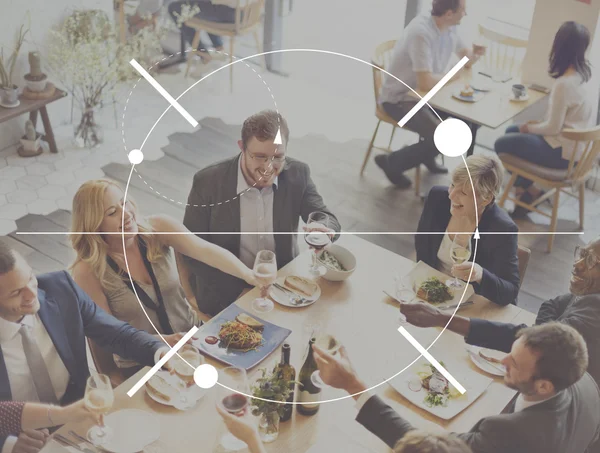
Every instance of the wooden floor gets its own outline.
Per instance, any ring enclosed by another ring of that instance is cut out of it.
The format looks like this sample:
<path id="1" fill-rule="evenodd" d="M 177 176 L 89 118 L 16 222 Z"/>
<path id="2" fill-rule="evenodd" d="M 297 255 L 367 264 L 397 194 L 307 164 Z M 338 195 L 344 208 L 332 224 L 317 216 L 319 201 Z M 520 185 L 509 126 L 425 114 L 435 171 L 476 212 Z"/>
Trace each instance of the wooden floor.
<path id="1" fill-rule="evenodd" d="M 366 141 L 334 143 L 321 136 L 311 136 L 293 140 L 289 145 L 288 154 L 310 164 L 312 177 L 330 209 L 336 213 L 345 231 L 364 232 L 415 232 L 422 207 L 422 200 L 411 191 L 400 191 L 390 185 L 371 161 L 363 178 L 357 174 L 367 145 Z M 170 144 L 163 149 L 165 156 L 156 162 L 144 161 L 131 177 L 130 192 L 143 214 L 163 212 L 182 220 L 183 209 L 196 171 L 212 163 L 236 155 L 240 126 L 224 124 L 220 119 L 207 118 L 201 121 L 201 127 L 193 133 L 176 133 L 170 136 Z M 599 233 L 591 231 L 585 237 L 569 236 L 557 237 L 554 253 L 548 255 L 545 251 L 546 236 L 520 236 L 520 242 L 534 249 L 519 299 L 519 305 L 535 312 L 542 301 L 567 291 L 573 248 Z M 66 268 L 71 264 L 74 257 L 66 235 L 17 235 L 13 233 L 5 238 L 22 253 L 37 272 L 46 272 Z M 17 221 L 18 231 L 67 231 L 70 227 L 70 212 L 59 210 L 47 216 L 29 215 Z M 413 235 L 374 234 L 362 236 L 366 239 L 404 256 L 414 257 Z M 125 185 L 131 168 L 117 164 L 111 164 L 103 168 L 107 176 Z M 447 176 L 433 176 L 424 171 L 423 192 L 435 184 L 447 184 Z M 600 213 L 600 203 L 596 194 L 588 198 L 588 217 Z M 525 222 L 520 224 L 521 231 L 544 231 L 546 226 Z M 558 224 L 565 231 L 576 231 L 575 223 L 567 219 Z M 576 219 L 572 204 L 567 204 L 560 209 L 570 218 Z M 588 223 L 588 228 L 598 228 L 598 220 Z"/>

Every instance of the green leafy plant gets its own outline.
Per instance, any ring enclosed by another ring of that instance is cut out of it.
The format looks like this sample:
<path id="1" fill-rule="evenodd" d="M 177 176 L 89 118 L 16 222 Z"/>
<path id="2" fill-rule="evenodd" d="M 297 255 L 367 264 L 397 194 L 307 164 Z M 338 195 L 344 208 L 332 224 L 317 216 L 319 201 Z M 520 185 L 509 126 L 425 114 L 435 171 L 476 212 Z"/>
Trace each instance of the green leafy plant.
<path id="1" fill-rule="evenodd" d="M 11 88 L 15 85 L 13 82 L 13 77 L 15 65 L 26 35 L 29 31 L 29 26 L 22 24 L 17 35 L 16 44 L 10 55 L 5 57 L 4 48 L 0 48 L 0 87 Z"/>
<path id="2" fill-rule="evenodd" d="M 293 386 L 297 382 L 283 379 L 277 371 L 276 366 L 271 373 L 267 373 L 267 369 L 261 369 L 262 377 L 257 379 L 255 383 L 252 387 L 252 393 L 254 397 L 251 402 L 253 408 L 252 413 L 256 416 L 263 414 L 267 415 L 276 412 L 283 417 L 284 405 L 272 401 L 286 402 L 293 390 Z M 273 400 L 271 401 L 263 401 L 265 400 Z"/>

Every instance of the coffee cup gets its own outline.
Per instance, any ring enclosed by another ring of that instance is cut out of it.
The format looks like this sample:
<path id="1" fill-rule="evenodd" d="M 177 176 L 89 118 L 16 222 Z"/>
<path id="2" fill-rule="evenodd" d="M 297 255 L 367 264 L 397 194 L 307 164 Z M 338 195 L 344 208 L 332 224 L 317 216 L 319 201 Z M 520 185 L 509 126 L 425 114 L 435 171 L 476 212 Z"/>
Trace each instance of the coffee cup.
<path id="1" fill-rule="evenodd" d="M 512 85 L 512 91 L 516 99 L 519 99 L 526 96 L 527 94 L 527 89 L 524 85 L 520 84 L 516 84 Z"/>

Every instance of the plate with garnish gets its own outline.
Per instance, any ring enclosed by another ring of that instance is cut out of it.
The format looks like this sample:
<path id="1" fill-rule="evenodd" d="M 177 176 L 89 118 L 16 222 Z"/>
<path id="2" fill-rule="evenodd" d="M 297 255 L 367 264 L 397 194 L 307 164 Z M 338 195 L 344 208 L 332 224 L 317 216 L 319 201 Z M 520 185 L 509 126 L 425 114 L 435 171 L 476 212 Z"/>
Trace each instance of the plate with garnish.
<path id="1" fill-rule="evenodd" d="M 475 103 L 480 100 L 484 97 L 484 92 L 475 89 L 469 85 L 465 85 L 464 87 L 452 93 L 452 96 L 462 101 Z"/>
<path id="2" fill-rule="evenodd" d="M 430 303 L 435 306 L 451 306 L 467 302 L 475 293 L 474 288 L 470 284 L 465 287 L 454 289 L 445 284 L 449 277 L 443 273 L 437 270 L 423 262 L 419 261 L 405 278 L 412 282 L 414 291 L 418 300 Z"/>
<path id="3" fill-rule="evenodd" d="M 321 288 L 313 281 L 300 276 L 291 275 L 284 277 L 278 278 L 269 290 L 269 297 L 274 301 L 281 305 L 294 308 L 306 307 L 315 303 L 319 298 L 321 294 Z"/>
<path id="4" fill-rule="evenodd" d="M 466 349 L 472 362 L 481 370 L 491 375 L 503 377 L 507 370 L 501 362 L 506 355 L 506 354 L 500 351 L 477 347 L 478 346 L 468 345 Z"/>

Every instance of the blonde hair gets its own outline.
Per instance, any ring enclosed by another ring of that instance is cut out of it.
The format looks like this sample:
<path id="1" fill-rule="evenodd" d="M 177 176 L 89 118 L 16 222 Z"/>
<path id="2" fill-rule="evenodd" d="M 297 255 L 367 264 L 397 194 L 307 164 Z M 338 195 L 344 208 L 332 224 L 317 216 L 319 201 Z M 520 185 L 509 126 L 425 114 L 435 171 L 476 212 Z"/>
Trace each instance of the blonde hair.
<path id="1" fill-rule="evenodd" d="M 113 186 L 123 191 L 120 185 L 113 181 L 106 179 L 90 180 L 82 184 L 73 198 L 72 211 L 71 231 L 78 232 L 98 232 L 104 218 L 104 196 L 108 188 Z M 88 264 L 104 288 L 112 287 L 106 278 L 108 246 L 103 234 L 70 234 L 70 241 L 77 255 L 71 269 L 80 262 Z M 151 227 L 145 224 L 136 214 L 135 218 L 139 231 L 147 245 L 149 261 L 153 262 L 163 256 L 167 248 L 161 243 L 157 236 L 145 234 L 152 231 Z M 133 200 L 129 200 L 133 207 L 135 213 L 137 208 Z"/>
<path id="2" fill-rule="evenodd" d="M 472 451 L 466 443 L 457 437 L 446 433 L 434 433 L 418 430 L 411 430 L 397 442 L 393 450 L 394 453 L 472 453 Z"/>
<path id="3" fill-rule="evenodd" d="M 469 176 L 470 174 L 476 194 L 483 199 L 493 201 L 498 195 L 502 185 L 504 173 L 504 169 L 498 157 L 492 156 L 473 155 L 466 158 L 466 166 L 464 161 L 455 169 L 452 175 L 452 182 L 456 187 L 465 184 L 470 184 L 470 180 Z"/>

